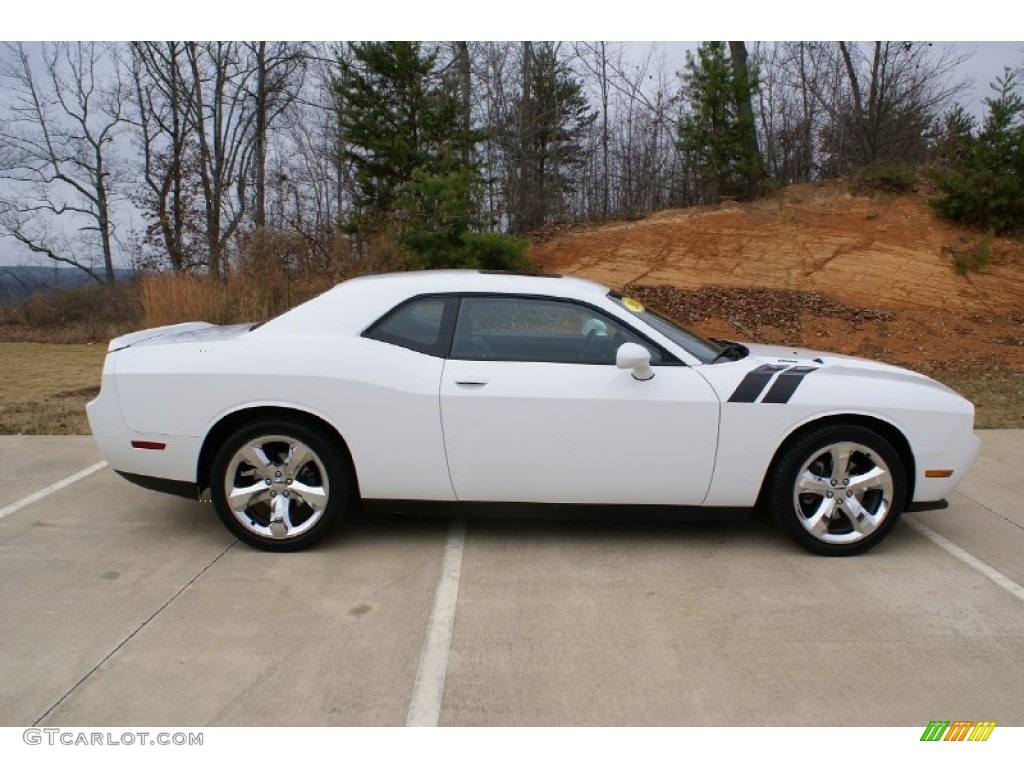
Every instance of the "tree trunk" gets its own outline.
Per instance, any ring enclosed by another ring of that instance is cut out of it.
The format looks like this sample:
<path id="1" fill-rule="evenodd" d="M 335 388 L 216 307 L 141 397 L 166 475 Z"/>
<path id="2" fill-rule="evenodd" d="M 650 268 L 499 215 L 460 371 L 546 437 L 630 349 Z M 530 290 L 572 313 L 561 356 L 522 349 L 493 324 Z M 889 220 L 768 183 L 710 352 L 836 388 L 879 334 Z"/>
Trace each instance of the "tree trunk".
<path id="1" fill-rule="evenodd" d="M 729 41 L 730 60 L 736 85 L 736 105 L 739 118 L 749 126 L 746 139 L 750 156 L 754 157 L 759 155 L 759 151 L 756 132 L 756 125 L 753 115 L 750 82 L 750 76 L 747 52 L 744 41 Z M 747 197 L 752 197 L 756 194 L 757 186 L 760 180 L 755 172 L 747 175 L 745 193 Z"/>
<path id="2" fill-rule="evenodd" d="M 460 104 L 460 127 L 467 136 L 472 128 L 471 100 L 471 71 L 468 45 L 466 41 L 455 42 Z M 463 141 L 461 160 L 464 166 L 468 166 L 472 160 L 470 142 Z"/>
<path id="3" fill-rule="evenodd" d="M 266 41 L 259 41 L 257 48 L 257 81 L 255 131 L 255 201 L 254 224 L 257 229 L 265 228 L 266 223 L 266 190 L 265 179 L 266 157 L 267 109 L 267 80 Z"/>
<path id="4" fill-rule="evenodd" d="M 608 219 L 610 206 L 610 177 L 609 154 L 609 134 L 607 58 L 605 41 L 600 41 L 600 48 L 601 62 L 602 131 L 601 136 L 602 158 L 602 218 Z"/>

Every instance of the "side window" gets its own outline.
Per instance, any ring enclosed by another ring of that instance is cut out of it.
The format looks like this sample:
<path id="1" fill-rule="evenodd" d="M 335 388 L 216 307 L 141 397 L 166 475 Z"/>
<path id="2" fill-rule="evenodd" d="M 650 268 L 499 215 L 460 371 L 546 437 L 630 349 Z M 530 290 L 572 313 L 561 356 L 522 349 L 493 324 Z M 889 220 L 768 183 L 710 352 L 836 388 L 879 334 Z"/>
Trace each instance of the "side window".
<path id="1" fill-rule="evenodd" d="M 519 297 L 466 297 L 462 299 L 454 333 L 451 357 L 458 359 L 597 364 L 614 364 L 617 348 L 627 342 L 638 343 L 651 350 L 653 364 L 663 362 L 659 350 L 610 317 L 590 307 L 565 301 Z"/>
<path id="2" fill-rule="evenodd" d="M 444 355 L 443 322 L 447 300 L 440 297 L 430 297 L 415 300 L 401 306 L 384 317 L 364 333 L 366 337 L 403 347 L 415 351 L 433 355 Z"/>

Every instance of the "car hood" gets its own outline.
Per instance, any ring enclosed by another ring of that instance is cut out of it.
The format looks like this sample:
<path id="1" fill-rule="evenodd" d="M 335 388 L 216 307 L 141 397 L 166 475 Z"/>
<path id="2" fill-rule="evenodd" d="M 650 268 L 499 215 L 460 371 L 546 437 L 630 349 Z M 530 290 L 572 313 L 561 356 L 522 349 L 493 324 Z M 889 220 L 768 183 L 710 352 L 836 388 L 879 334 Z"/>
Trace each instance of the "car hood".
<path id="1" fill-rule="evenodd" d="M 797 347 L 752 343 L 744 344 L 749 351 L 752 358 L 756 358 L 760 363 L 781 364 L 807 364 L 820 366 L 843 365 L 873 369 L 903 371 L 904 369 L 888 364 L 852 356 Z"/>
<path id="2" fill-rule="evenodd" d="M 754 364 L 789 365 L 810 366 L 821 369 L 822 373 L 839 376 L 850 376 L 877 380 L 900 381 L 928 386 L 957 394 L 953 390 L 923 374 L 893 365 L 857 357 L 796 347 L 769 345 L 752 343 L 744 344 L 750 352 L 749 361 Z"/>
<path id="3" fill-rule="evenodd" d="M 144 345 L 215 341 L 235 338 L 248 332 L 252 327 L 252 323 L 228 325 L 216 325 L 205 322 L 189 322 L 152 328 L 131 333 L 114 338 L 108 346 L 108 351 L 113 352 L 127 347 Z"/>

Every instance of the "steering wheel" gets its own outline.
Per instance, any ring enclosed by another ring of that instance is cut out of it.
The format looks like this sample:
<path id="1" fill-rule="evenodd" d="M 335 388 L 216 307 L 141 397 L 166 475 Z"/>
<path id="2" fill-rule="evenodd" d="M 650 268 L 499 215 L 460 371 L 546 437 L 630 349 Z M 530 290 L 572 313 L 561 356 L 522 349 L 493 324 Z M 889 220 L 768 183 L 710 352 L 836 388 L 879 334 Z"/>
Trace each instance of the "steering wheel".
<path id="1" fill-rule="evenodd" d="M 589 354 L 595 346 L 596 341 L 598 337 L 597 329 L 591 328 L 587 334 L 585 341 L 576 358 L 580 361 L 586 361 Z"/>
<path id="2" fill-rule="evenodd" d="M 476 359 L 488 359 L 493 357 L 492 351 L 483 339 L 478 336 L 472 336 L 470 339 L 471 354 Z"/>

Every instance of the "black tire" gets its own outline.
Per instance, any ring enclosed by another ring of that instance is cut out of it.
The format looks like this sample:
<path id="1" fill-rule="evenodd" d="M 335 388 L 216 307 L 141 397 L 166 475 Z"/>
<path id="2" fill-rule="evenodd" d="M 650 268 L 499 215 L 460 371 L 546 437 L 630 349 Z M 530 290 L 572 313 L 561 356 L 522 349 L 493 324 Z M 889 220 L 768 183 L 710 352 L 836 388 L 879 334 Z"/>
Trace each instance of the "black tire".
<path id="1" fill-rule="evenodd" d="M 905 467 L 898 453 L 885 438 L 873 430 L 854 424 L 831 424 L 807 431 L 786 444 L 777 456 L 766 480 L 764 500 L 775 522 L 805 548 L 817 554 L 839 556 L 858 554 L 876 546 L 891 532 L 907 503 L 908 483 Z"/>
<path id="2" fill-rule="evenodd" d="M 218 450 L 211 468 L 211 497 L 217 513 L 223 524 L 239 539 L 256 548 L 268 551 L 296 551 L 309 547 L 328 533 L 345 512 L 352 496 L 353 484 L 347 464 L 320 430 L 302 423 L 279 419 L 268 419 L 245 426 L 231 435 Z M 228 499 L 229 483 L 233 492 L 234 509 Z M 242 456 L 243 452 L 252 458 L 251 463 Z M 293 467 L 289 458 L 300 463 Z"/>

